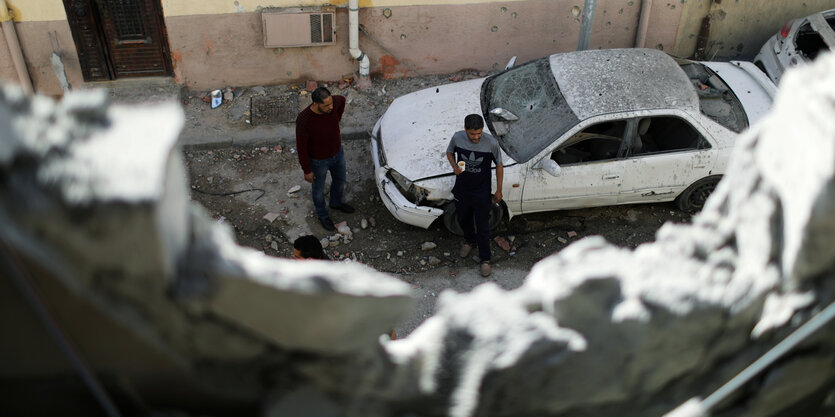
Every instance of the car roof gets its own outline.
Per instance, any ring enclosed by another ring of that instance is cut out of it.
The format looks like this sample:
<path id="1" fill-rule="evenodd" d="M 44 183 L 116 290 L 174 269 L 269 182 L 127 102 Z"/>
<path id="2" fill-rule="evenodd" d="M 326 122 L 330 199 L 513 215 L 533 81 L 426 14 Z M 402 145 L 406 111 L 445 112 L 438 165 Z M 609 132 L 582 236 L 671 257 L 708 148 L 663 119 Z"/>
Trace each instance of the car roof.
<path id="1" fill-rule="evenodd" d="M 699 113 L 699 103 L 697 94 L 688 77 L 675 61 L 665 53 L 659 50 L 640 48 L 579 51 L 550 55 L 550 65 L 560 90 L 566 101 L 580 120 L 608 113 L 653 109 L 677 109 Z"/>

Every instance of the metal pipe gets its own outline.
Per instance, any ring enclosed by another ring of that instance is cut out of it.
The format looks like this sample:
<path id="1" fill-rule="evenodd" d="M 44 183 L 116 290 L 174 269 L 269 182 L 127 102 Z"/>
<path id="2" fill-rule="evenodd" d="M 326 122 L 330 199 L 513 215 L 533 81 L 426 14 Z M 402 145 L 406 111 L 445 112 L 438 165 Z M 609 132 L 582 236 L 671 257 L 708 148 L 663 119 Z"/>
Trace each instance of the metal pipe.
<path id="1" fill-rule="evenodd" d="M 585 0 L 585 3 L 582 14 L 582 19 L 578 42 L 577 50 L 580 51 L 588 49 L 593 23 L 597 0 Z"/>
<path id="2" fill-rule="evenodd" d="M 642 0 L 641 5 L 641 9 L 640 13 L 638 30 L 636 36 L 634 47 L 638 48 L 642 48 L 646 46 L 646 38 L 650 16 L 650 12 L 652 7 L 652 0 Z"/>
<path id="3" fill-rule="evenodd" d="M 0 0 L 0 20 L 13 62 L 17 72 L 22 88 L 26 94 L 31 95 L 34 91 L 32 82 L 27 69 L 18 37 L 15 28 L 14 23 L 5 0 Z"/>
<path id="4" fill-rule="evenodd" d="M 358 61 L 359 61 L 359 77 L 358 84 L 368 83 L 369 67 L 370 67 L 368 57 L 359 49 L 358 42 L 359 33 L 358 14 L 359 7 L 358 4 L 358 0 L 349 0 L 349 51 L 352 57 Z"/>

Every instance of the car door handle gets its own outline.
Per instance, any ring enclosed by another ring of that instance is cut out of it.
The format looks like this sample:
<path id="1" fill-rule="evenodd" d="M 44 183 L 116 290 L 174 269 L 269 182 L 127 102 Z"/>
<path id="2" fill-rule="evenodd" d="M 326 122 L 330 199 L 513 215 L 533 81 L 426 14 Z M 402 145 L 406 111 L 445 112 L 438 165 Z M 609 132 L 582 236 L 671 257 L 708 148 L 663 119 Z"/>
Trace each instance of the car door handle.
<path id="1" fill-rule="evenodd" d="M 603 175 L 602 179 L 606 180 L 611 179 L 615 179 L 619 178 L 619 175 L 613 174 L 606 174 L 604 175 Z"/>

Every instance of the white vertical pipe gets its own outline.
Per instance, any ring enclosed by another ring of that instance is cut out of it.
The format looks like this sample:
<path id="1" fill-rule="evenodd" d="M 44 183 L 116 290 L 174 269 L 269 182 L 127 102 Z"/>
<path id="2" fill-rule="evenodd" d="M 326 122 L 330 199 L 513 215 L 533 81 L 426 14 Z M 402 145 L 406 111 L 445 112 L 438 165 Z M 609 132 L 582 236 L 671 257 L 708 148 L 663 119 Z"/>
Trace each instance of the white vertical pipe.
<path id="1" fill-rule="evenodd" d="M 10 14 L 5 0 L 0 0 L 0 20 L 15 68 L 17 72 L 21 85 L 25 93 L 31 95 L 34 91 L 32 82 L 27 69 L 20 45 L 19 39 L 16 33 L 14 22 Z"/>
<path id="2" fill-rule="evenodd" d="M 359 8 L 358 4 L 358 0 L 349 0 L 349 51 L 352 57 L 358 61 L 359 61 L 359 74 L 360 78 L 367 78 L 369 74 L 369 58 L 358 48 L 358 35 L 359 31 L 358 16 L 358 12 Z"/>

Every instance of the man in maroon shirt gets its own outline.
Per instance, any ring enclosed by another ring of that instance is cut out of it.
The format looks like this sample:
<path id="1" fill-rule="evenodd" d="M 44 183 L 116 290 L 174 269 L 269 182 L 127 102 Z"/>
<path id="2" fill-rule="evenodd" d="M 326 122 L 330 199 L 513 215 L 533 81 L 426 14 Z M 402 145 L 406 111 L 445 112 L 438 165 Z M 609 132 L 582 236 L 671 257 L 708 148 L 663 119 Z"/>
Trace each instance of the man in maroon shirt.
<path id="1" fill-rule="evenodd" d="M 324 228 L 330 232 L 336 229 L 330 217 L 325 202 L 324 191 L 327 173 L 330 170 L 332 180 L 329 206 L 345 213 L 354 213 L 354 208 L 342 200 L 346 176 L 346 164 L 341 142 L 339 123 L 345 110 L 346 98 L 340 95 L 332 96 L 326 88 L 320 87 L 312 92 L 312 104 L 299 113 L 296 120 L 296 138 L 299 161 L 306 181 L 312 183 L 312 196 L 317 217 Z"/>

